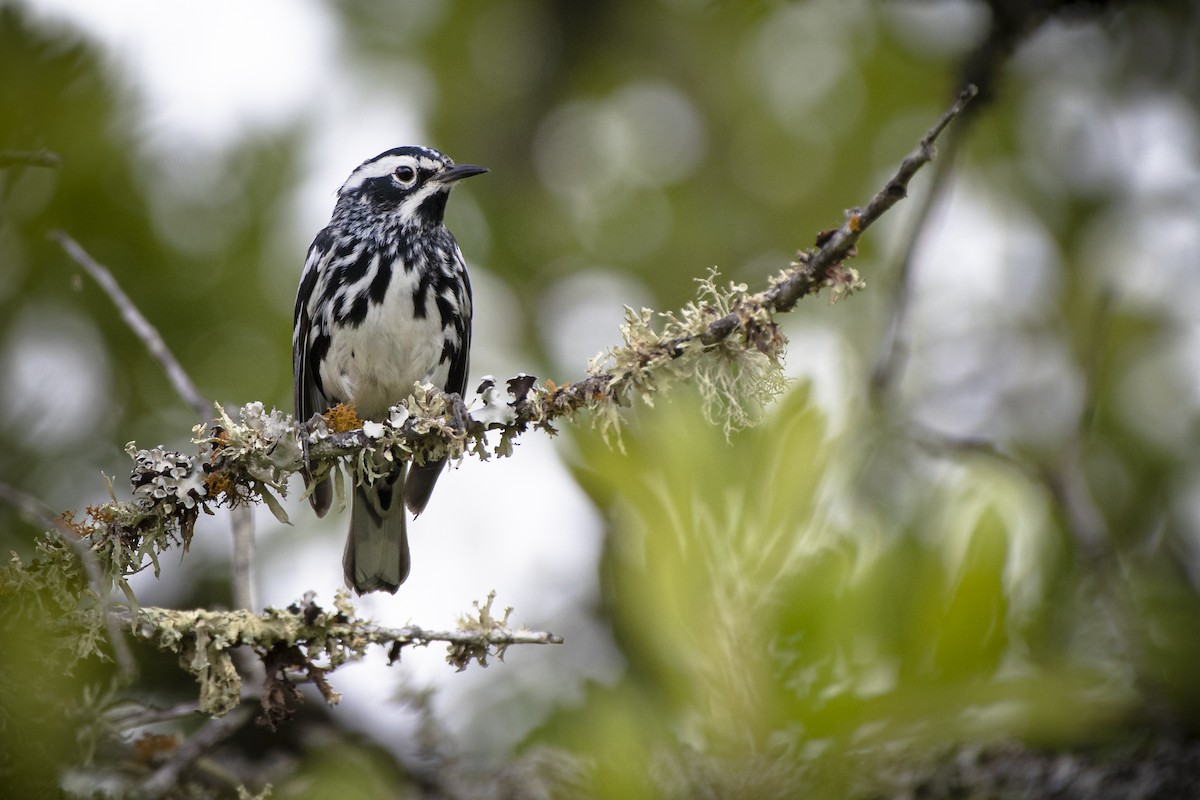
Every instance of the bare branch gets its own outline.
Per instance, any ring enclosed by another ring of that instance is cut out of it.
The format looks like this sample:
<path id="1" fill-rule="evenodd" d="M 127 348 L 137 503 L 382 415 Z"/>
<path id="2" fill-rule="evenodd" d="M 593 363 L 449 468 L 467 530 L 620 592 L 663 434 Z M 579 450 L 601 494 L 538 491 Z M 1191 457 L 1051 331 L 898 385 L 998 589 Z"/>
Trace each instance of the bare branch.
<path id="1" fill-rule="evenodd" d="M 42 526 L 46 530 L 60 530 L 61 521 L 55 514 L 52 509 L 37 498 L 4 482 L 0 482 L 0 499 L 16 511 L 28 522 Z"/>
<path id="2" fill-rule="evenodd" d="M 934 166 L 931 186 L 917 212 L 899 264 L 892 294 L 891 312 L 887 329 L 871 375 L 870 390 L 872 398 L 878 402 L 893 384 L 899 371 L 903 368 L 908 354 L 907 328 L 915 263 L 916 249 L 931 213 L 944 196 L 958 143 L 962 138 L 962 128 L 958 128 Z"/>
<path id="3" fill-rule="evenodd" d="M 254 565 L 255 561 L 253 508 L 248 505 L 240 505 L 230 509 L 233 540 L 232 563 L 233 567 L 232 584 L 234 606 L 243 609 L 257 609 L 258 605 L 254 582 Z"/>
<path id="4" fill-rule="evenodd" d="M 109 723 L 124 733 L 140 728 L 186 718 L 193 718 L 200 712 L 197 702 L 187 702 L 164 708 L 158 708 L 147 705 L 136 705 L 128 704 L 128 707 L 118 707 L 109 711 L 105 715 Z"/>
<path id="5" fill-rule="evenodd" d="M 776 311 L 789 311 L 798 299 L 820 288 L 828 278 L 830 270 L 847 257 L 863 232 L 900 200 L 907 197 L 907 187 L 915 173 L 936 157 L 935 142 L 950 123 L 959 116 L 979 91 L 974 85 L 969 85 L 959 95 L 955 102 L 926 133 L 915 148 L 905 157 L 896 173 L 862 211 L 852 210 L 847 219 L 806 263 L 807 268 L 774 286 L 768 298 L 769 307 Z"/>
<path id="6" fill-rule="evenodd" d="M 124 321 L 144 344 L 163 369 L 176 393 L 192 408 L 200 419 L 206 421 L 211 417 L 212 404 L 202 395 L 168 347 L 158 331 L 137 308 L 107 268 L 93 259 L 86 250 L 67 234 L 61 231 L 53 231 L 51 236 L 75 263 L 84 269 L 99 285 L 117 307 Z"/>

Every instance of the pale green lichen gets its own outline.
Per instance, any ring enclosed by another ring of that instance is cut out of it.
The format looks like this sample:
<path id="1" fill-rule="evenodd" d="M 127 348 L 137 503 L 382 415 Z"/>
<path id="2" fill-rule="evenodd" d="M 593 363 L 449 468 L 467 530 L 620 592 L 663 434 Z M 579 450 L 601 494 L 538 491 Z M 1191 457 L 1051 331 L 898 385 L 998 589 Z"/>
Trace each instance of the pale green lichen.
<path id="1" fill-rule="evenodd" d="M 308 597 L 304 606 L 295 605 L 286 609 L 268 608 L 261 614 L 245 611 L 178 610 L 158 608 L 142 608 L 136 616 L 135 631 L 160 647 L 179 654 L 181 667 L 192 675 L 200 686 L 199 701 L 201 711 L 212 716 L 223 716 L 240 703 L 242 683 L 232 657 L 233 648 L 247 646 L 262 654 L 279 644 L 299 647 L 308 663 L 321 662 L 321 670 L 332 670 L 351 660 L 361 658 L 371 641 L 364 628 L 366 623 L 353 617 L 354 611 L 343 589 L 335 599 L 333 611 L 321 610 Z M 335 693 L 329 702 L 337 702 Z"/>
<path id="2" fill-rule="evenodd" d="M 275 409 L 267 413 L 261 401 L 244 405 L 239 411 L 239 420 L 235 421 L 220 405 L 216 406 L 218 426 L 209 432 L 206 426 L 197 426 L 194 443 L 208 446 L 211 475 L 223 470 L 230 472 L 230 481 L 224 482 L 227 500 L 232 504 L 252 498 L 261 499 L 281 522 L 288 522 L 287 515 L 277 497 L 286 495 L 287 478 L 298 469 L 302 461 L 302 450 L 294 432 L 292 416 Z"/>
<path id="3" fill-rule="evenodd" d="M 479 635 L 477 640 L 452 643 L 448 648 L 446 659 L 448 663 L 456 667 L 458 671 L 464 671 L 473 660 L 483 667 L 487 667 L 487 659 L 491 654 L 502 661 L 507 647 L 505 644 L 492 644 L 487 640 L 492 634 L 508 632 L 508 619 L 513 611 L 513 607 L 506 607 L 501 617 L 496 617 L 491 610 L 496 594 L 493 589 L 484 602 L 472 601 L 475 611 L 473 615 L 461 615 L 458 620 L 460 631 Z"/>
<path id="4" fill-rule="evenodd" d="M 764 409 L 787 386 L 779 363 L 786 343 L 759 295 L 748 296 L 746 284 L 718 285 L 718 272 L 713 268 L 705 278 L 698 280 L 698 297 L 676 313 L 627 308 L 621 332 L 624 345 L 610 349 L 593 359 L 589 366 L 589 375 L 610 375 L 613 389 L 608 402 L 600 401 L 593 406 L 594 423 L 606 438 L 619 433 L 621 398 L 631 396 L 652 407 L 657 397 L 666 395 L 676 383 L 693 382 L 701 394 L 706 419 L 712 424 L 720 424 L 726 433 L 758 423 Z M 734 318 L 734 333 L 712 339 L 711 326 L 728 317 Z"/>
<path id="5" fill-rule="evenodd" d="M 358 485 L 386 478 L 394 474 L 398 461 L 406 460 L 421 464 L 443 459 L 459 461 L 472 449 L 466 429 L 453 425 L 454 408 L 448 396 L 430 384 L 417 384 L 407 398 L 391 408 L 387 422 L 369 421 L 363 423 L 362 434 L 372 445 L 358 449 L 344 461 L 351 470 Z M 320 477 L 332 477 L 332 467 L 326 467 L 323 471 L 313 473 Z M 334 483 L 339 502 L 344 502 L 344 488 Z"/>
<path id="6" fill-rule="evenodd" d="M 335 595 L 332 611 L 318 607 L 311 592 L 302 601 L 285 609 L 269 608 L 259 615 L 248 611 L 177 610 L 145 607 L 133 616 L 135 632 L 162 648 L 179 654 L 179 665 L 199 683 L 199 710 L 214 717 L 226 714 L 240 702 L 242 686 L 232 655 L 236 647 L 250 647 L 267 669 L 267 690 L 264 694 L 264 712 L 268 718 L 284 719 L 289 712 L 281 707 L 287 700 L 270 699 L 295 693 L 288 674 L 296 671 L 308 675 L 331 705 L 341 698 L 325 680 L 325 675 L 351 660 L 361 659 L 371 644 L 390 646 L 392 660 L 399 658 L 401 647 L 443 641 L 448 645 L 447 660 L 462 670 L 474 661 L 485 667 L 489 656 L 502 658 L 507 645 L 514 643 L 560 643 L 562 639 L 551 634 L 509 629 L 510 607 L 499 618 L 492 613 L 494 591 L 483 604 L 476 602 L 474 614 L 461 620 L 458 631 L 429 631 L 413 626 L 391 630 L 357 617 L 345 589 Z M 287 684 L 287 692 L 273 695 L 271 687 Z"/>

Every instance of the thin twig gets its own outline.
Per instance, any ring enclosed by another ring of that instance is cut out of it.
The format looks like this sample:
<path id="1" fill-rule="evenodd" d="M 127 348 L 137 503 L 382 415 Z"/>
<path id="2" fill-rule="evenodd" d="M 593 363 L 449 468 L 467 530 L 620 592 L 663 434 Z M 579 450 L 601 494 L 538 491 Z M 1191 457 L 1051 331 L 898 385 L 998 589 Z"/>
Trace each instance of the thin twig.
<path id="1" fill-rule="evenodd" d="M 117 307 L 126 323 L 144 344 L 163 369 L 177 394 L 193 409 L 198 417 L 205 421 L 212 417 L 212 405 L 202 395 L 168 347 L 159 332 L 146 318 L 122 289 L 110 271 L 96 260 L 79 244 L 65 232 L 55 231 L 50 235 L 75 263 L 84 269 L 105 292 Z"/>
<path id="2" fill-rule="evenodd" d="M 154 325 L 149 322 L 119 285 L 111 271 L 94 259 L 87 251 L 65 232 L 56 231 L 51 234 L 69 256 L 97 282 L 117 307 L 126 323 L 143 343 L 163 369 L 176 392 L 195 412 L 204 421 L 211 419 L 213 406 L 201 393 L 167 345 Z M 251 511 L 234 509 L 231 518 L 233 545 L 233 592 L 235 600 L 245 609 L 256 608 L 253 584 L 254 542 L 254 523 Z"/>
<path id="3" fill-rule="evenodd" d="M 37 523 L 46 530 L 53 531 L 76 553 L 87 575 L 99 603 L 98 610 L 104 620 L 120 679 L 127 684 L 138 674 L 136 664 L 116 617 L 111 614 L 107 580 L 101 571 L 98 560 L 87 541 L 81 538 L 59 517 L 39 499 L 4 482 L 0 482 L 0 498 L 28 519 Z"/>
<path id="4" fill-rule="evenodd" d="M 4 482 L 0 482 L 0 498 L 23 517 L 28 523 L 48 529 L 60 530 L 61 521 L 54 513 L 52 509 L 37 498 Z"/>
<path id="5" fill-rule="evenodd" d="M 43 148 L 35 151 L 24 151 L 10 150 L 0 151 L 0 169 L 16 166 L 27 166 L 47 168 L 56 168 L 62 165 L 63 160 L 61 155 Z"/>
<path id="6" fill-rule="evenodd" d="M 142 727 L 159 724 L 179 719 L 194 718 L 199 714 L 199 704 L 195 702 L 185 702 L 166 708 L 156 708 L 151 706 L 133 705 L 117 708 L 106 713 L 107 721 L 115 727 L 126 733 Z"/>
<path id="7" fill-rule="evenodd" d="M 768 297 L 769 308 L 776 311 L 789 311 L 798 299 L 820 288 L 829 275 L 829 270 L 847 257 L 863 232 L 901 199 L 907 197 L 907 186 L 917 172 L 936 157 L 935 142 L 952 121 L 961 114 L 978 92 L 974 85 L 968 85 L 958 96 L 955 102 L 923 137 L 914 150 L 905 157 L 896 173 L 863 210 L 849 213 L 848 218 L 807 262 L 807 270 L 774 286 Z"/>
<path id="8" fill-rule="evenodd" d="M 233 537 L 233 569 L 232 584 L 234 607 L 250 610 L 258 608 L 254 582 L 255 566 L 254 531 L 254 507 L 248 504 L 242 504 L 232 508 L 230 512 Z"/>
<path id="9" fill-rule="evenodd" d="M 911 302 L 913 278 L 916 270 L 915 254 L 931 213 L 943 199 L 954 158 L 963 135 L 961 128 L 949 139 L 933 169 L 930 187 L 916 213 L 912 228 L 899 263 L 890 306 L 891 314 L 870 379 L 870 395 L 878 403 L 894 384 L 896 377 L 904 367 L 909 352 L 907 330 Z"/>

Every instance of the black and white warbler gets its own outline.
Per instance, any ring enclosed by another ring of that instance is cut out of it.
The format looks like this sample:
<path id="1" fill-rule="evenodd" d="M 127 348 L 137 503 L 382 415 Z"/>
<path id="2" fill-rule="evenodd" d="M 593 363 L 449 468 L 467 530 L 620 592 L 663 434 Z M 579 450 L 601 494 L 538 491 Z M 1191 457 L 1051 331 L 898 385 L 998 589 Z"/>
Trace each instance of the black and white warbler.
<path id="1" fill-rule="evenodd" d="M 442 221 L 449 194 L 456 181 L 488 171 L 482 167 L 456 163 L 435 149 L 408 146 L 389 150 L 359 165 L 340 188 L 331 220 L 310 245 L 296 300 L 293 337 L 294 384 L 296 419 L 301 423 L 337 404 L 353 405 L 361 419 L 386 420 L 389 407 L 410 394 L 417 383 L 428 383 L 462 395 L 467 381 L 472 312 L 471 290 L 461 250 Z M 388 477 L 361 485 L 354 490 L 350 527 L 343 560 L 346 582 L 360 594 L 381 589 L 394 593 L 410 572 L 405 506 L 415 514 L 423 510 L 445 462 L 395 468 Z M 312 488 L 309 500 L 319 517 L 332 505 L 331 488 L 325 479 Z"/>

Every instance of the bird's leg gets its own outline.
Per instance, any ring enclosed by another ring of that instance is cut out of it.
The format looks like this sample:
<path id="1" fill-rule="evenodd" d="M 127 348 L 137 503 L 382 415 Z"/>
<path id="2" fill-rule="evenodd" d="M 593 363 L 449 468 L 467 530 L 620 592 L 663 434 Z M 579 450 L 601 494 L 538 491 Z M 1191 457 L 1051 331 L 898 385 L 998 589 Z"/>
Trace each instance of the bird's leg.
<path id="1" fill-rule="evenodd" d="M 466 404 L 462 397 L 459 393 L 445 393 L 445 397 L 450 407 L 449 421 L 456 433 L 463 433 L 467 431 L 470 420 L 469 412 Z"/>

